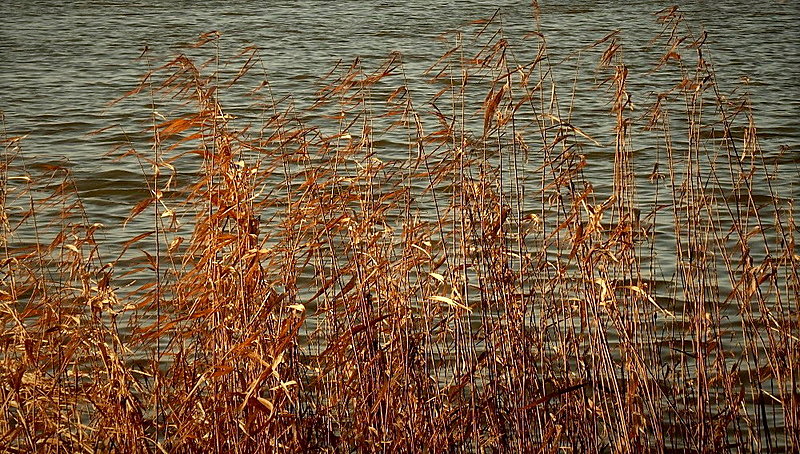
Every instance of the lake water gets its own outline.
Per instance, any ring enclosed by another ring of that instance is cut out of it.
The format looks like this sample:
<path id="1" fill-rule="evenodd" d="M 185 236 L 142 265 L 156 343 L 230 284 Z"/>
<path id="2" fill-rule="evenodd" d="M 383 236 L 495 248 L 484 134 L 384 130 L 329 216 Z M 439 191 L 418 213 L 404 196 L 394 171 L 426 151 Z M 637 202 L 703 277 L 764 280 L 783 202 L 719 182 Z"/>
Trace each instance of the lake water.
<path id="1" fill-rule="evenodd" d="M 146 44 L 156 56 L 170 56 L 177 45 L 194 41 L 199 34 L 216 29 L 223 33 L 223 45 L 232 51 L 252 43 L 262 48 L 270 79 L 279 94 L 293 94 L 302 106 L 313 94 L 315 78 L 324 73 L 338 60 L 359 56 L 376 64 L 394 50 L 403 52 L 409 76 L 431 64 L 447 49 L 434 38 L 469 21 L 491 16 L 499 6 L 507 34 L 513 38 L 533 30 L 529 2 L 443 1 L 363 1 L 233 2 L 209 1 L 198 4 L 184 1 L 72 2 L 5 0 L 0 19 L 0 103 L 9 131 L 30 133 L 25 145 L 28 154 L 44 161 L 69 159 L 78 177 L 103 180 L 111 165 L 101 157 L 110 144 L 87 138 L 85 133 L 143 114 L 107 109 L 107 103 L 133 87 L 146 68 L 135 60 Z M 688 19 L 710 33 L 709 48 L 721 82 L 732 86 L 748 76 L 765 150 L 787 144 L 795 157 L 800 139 L 800 75 L 800 34 L 794 33 L 800 14 L 798 2 L 767 0 L 755 6 L 746 1 L 694 2 L 682 8 Z M 643 50 L 659 29 L 652 14 L 670 4 L 650 1 L 603 2 L 568 1 L 564 2 L 542 2 L 542 28 L 554 53 L 590 44 L 612 30 L 621 29 L 632 80 L 652 66 L 652 53 Z M 135 162 L 122 167 L 139 179 Z"/>
<path id="2" fill-rule="evenodd" d="M 117 143 L 101 136 L 89 136 L 88 132 L 118 123 L 134 128 L 150 114 L 145 101 L 108 106 L 110 102 L 133 88 L 147 68 L 138 58 L 146 45 L 154 61 L 168 58 L 202 33 L 214 30 L 222 32 L 221 51 L 231 54 L 250 43 L 261 48 L 270 82 L 278 97 L 291 94 L 299 106 L 310 105 L 315 98 L 316 80 L 341 59 L 362 58 L 366 67 L 376 66 L 393 51 L 401 51 L 412 84 L 424 85 L 423 71 L 448 49 L 436 39 L 442 33 L 454 30 L 473 20 L 490 17 L 499 9 L 506 35 L 513 41 L 535 30 L 529 2 L 493 1 L 299 1 L 289 2 L 245 1 L 126 1 L 70 2 L 3 0 L 0 18 L 0 105 L 8 135 L 29 134 L 22 145 L 29 163 L 68 163 L 77 179 L 90 221 L 115 226 L 126 217 L 131 207 L 145 196 L 139 164 L 134 160 L 115 162 L 104 155 Z M 681 8 L 694 28 L 709 32 L 707 46 L 722 89 L 750 92 L 763 149 L 768 155 L 779 156 L 780 170 L 774 183 L 782 196 L 797 200 L 800 190 L 800 35 L 795 31 L 800 19 L 798 2 L 769 0 L 757 3 L 738 1 L 695 1 Z M 633 90 L 646 105 L 648 73 L 661 49 L 653 49 L 649 41 L 661 30 L 652 14 L 670 4 L 651 1 L 541 2 L 541 24 L 554 60 L 599 39 L 611 31 L 620 29 Z M 576 99 L 577 125 L 608 144 L 609 120 L 607 102 L 590 99 Z M 588 180 L 608 181 L 609 164 L 603 155 L 589 153 Z M 111 243 L 126 239 L 147 228 L 132 225 L 127 229 L 109 229 L 103 233 Z M 561 76 L 569 84 L 576 63 L 565 62 Z M 650 169 L 653 164 L 643 161 L 640 169 Z M 591 79 L 590 69 L 581 75 Z M 668 263 L 664 275 L 671 275 Z"/>

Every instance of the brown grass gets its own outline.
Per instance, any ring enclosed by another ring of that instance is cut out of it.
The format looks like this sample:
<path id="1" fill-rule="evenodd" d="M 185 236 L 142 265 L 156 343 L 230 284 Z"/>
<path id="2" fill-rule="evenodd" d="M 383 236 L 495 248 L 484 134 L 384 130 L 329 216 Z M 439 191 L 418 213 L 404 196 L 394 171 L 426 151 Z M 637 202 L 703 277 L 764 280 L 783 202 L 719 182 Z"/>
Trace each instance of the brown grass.
<path id="1" fill-rule="evenodd" d="M 184 54 L 150 71 L 127 97 L 145 98 L 152 106 L 147 145 L 132 136 L 117 149 L 118 158 L 139 160 L 150 195 L 131 210 L 130 224 L 145 228 L 123 245 L 100 247 L 96 238 L 104 227 L 88 219 L 68 167 L 26 165 L 23 138 L 5 136 L 1 171 L 3 279 L 0 294 L 0 441 L 2 452 L 788 452 L 800 449 L 798 266 L 792 200 L 772 185 L 782 170 L 771 151 L 762 150 L 748 98 L 720 91 L 701 38 L 686 29 L 678 9 L 660 11 L 665 51 L 655 70 L 679 82 L 659 89 L 646 115 L 632 109 L 622 45 L 616 32 L 579 52 L 599 62 L 593 70 L 601 84 L 587 95 L 609 97 L 609 143 L 593 138 L 577 125 L 581 114 L 572 101 L 584 93 L 560 93 L 544 36 L 535 33 L 524 43 L 537 54 L 524 62 L 494 21 L 476 21 L 465 33 L 445 37 L 450 49 L 427 72 L 430 84 L 420 89 L 407 80 L 401 55 L 394 54 L 374 72 L 342 63 L 324 78 L 313 108 L 299 110 L 290 99 L 274 99 L 257 48 L 248 48 L 226 65 L 219 60 L 216 32 L 202 36 L 191 54 L 215 55 L 203 63 Z M 234 118 L 223 108 L 223 96 L 256 80 L 252 96 L 261 115 L 256 122 Z"/>

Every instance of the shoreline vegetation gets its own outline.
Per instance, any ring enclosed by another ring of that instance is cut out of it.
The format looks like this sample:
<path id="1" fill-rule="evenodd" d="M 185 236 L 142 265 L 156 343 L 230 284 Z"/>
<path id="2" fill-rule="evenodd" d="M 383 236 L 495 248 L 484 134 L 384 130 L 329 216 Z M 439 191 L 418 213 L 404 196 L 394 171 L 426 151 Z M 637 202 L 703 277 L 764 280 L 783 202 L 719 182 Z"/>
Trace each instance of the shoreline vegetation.
<path id="1" fill-rule="evenodd" d="M 106 227 L 85 215 L 81 193 L 66 166 L 26 165 L 24 137 L 2 137 L 2 285 L 0 289 L 0 452 L 553 452 L 796 452 L 800 447 L 800 286 L 792 199 L 774 186 L 782 170 L 777 150 L 763 150 L 747 95 L 721 92 L 705 48 L 706 35 L 691 32 L 677 8 L 655 14 L 664 30 L 652 42 L 665 50 L 651 71 L 664 75 L 648 106 L 632 104 L 621 36 L 617 31 L 576 52 L 593 57 L 597 88 L 588 93 L 556 87 L 558 71 L 541 32 L 524 37 L 535 58 L 521 61 L 497 17 L 470 23 L 463 31 L 441 36 L 449 50 L 424 73 L 432 93 L 422 95 L 407 80 L 402 55 L 395 53 L 374 71 L 342 62 L 324 76 L 313 107 L 300 110 L 291 98 L 275 99 L 258 48 L 249 47 L 227 61 L 219 55 L 219 33 L 210 32 L 172 61 L 153 63 L 145 50 L 140 60 L 149 67 L 139 86 L 117 101 L 144 111 L 145 128 L 130 134 L 117 125 L 95 132 L 120 144 L 110 155 L 140 165 L 149 196 L 131 208 L 129 223 L 148 226 L 122 245 L 104 245 L 98 238 Z M 606 96 L 611 140 L 603 145 L 581 128 L 580 96 Z M 225 93 L 246 86 L 260 115 L 253 121 L 233 117 L 224 107 Z M 609 169 L 604 180 L 583 173 L 594 159 L 604 159 Z M 383 149 L 389 137 L 405 155 Z"/>

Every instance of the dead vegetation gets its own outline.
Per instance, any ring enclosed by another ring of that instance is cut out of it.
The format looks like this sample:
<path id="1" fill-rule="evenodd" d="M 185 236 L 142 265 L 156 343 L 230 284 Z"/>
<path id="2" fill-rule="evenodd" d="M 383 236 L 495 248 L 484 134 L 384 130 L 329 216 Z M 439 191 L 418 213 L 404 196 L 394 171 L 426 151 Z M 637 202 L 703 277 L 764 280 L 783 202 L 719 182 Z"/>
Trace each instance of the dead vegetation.
<path id="1" fill-rule="evenodd" d="M 524 62 L 494 20 L 476 21 L 463 33 L 443 37 L 449 49 L 427 72 L 429 94 L 408 81 L 401 55 L 393 54 L 374 72 L 344 62 L 325 76 L 313 107 L 299 110 L 291 99 L 277 99 L 262 76 L 251 93 L 261 114 L 255 123 L 228 115 L 220 99 L 264 69 L 258 48 L 248 48 L 226 65 L 215 56 L 216 32 L 201 37 L 194 52 L 215 54 L 207 62 L 182 55 L 148 72 L 139 87 L 126 95 L 152 103 L 149 145 L 124 141 L 114 154 L 140 163 L 151 195 L 132 208 L 130 222 L 148 226 L 107 259 L 96 237 L 104 227 L 87 218 L 68 167 L 27 167 L 23 138 L 5 136 L 2 169 L 2 286 L 0 290 L 0 445 L 8 452 L 789 452 L 800 448 L 798 271 L 792 198 L 773 185 L 781 170 L 771 150 L 762 150 L 747 97 L 721 92 L 704 53 L 704 37 L 690 34 L 676 8 L 659 12 L 665 53 L 654 69 L 679 81 L 655 91 L 650 109 L 632 105 L 620 36 L 615 32 L 580 52 L 595 56 L 598 87 L 586 96 L 608 96 L 610 144 L 589 136 L 572 101 L 585 93 L 560 93 L 544 36 L 535 33 L 525 39 L 537 56 Z M 607 161 L 609 171 L 590 173 L 589 151 Z M 634 171 L 642 160 L 652 173 Z"/>

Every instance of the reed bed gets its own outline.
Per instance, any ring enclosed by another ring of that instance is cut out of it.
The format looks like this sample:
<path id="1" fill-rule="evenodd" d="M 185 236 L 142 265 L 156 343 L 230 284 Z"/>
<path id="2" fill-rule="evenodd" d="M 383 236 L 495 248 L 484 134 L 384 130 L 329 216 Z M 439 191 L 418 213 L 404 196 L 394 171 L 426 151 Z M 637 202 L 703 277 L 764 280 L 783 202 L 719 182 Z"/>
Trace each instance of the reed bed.
<path id="1" fill-rule="evenodd" d="M 534 32 L 515 47 L 496 18 L 473 22 L 464 31 L 442 36 L 448 51 L 426 71 L 427 86 L 414 86 L 398 53 L 376 69 L 365 69 L 360 61 L 342 63 L 323 77 L 313 106 L 301 106 L 272 92 L 258 48 L 252 47 L 227 60 L 220 57 L 218 32 L 204 35 L 190 50 L 160 65 L 143 55 L 148 70 L 139 86 L 125 96 L 134 110 L 150 104 L 144 129 L 129 134 L 116 125 L 101 132 L 120 144 L 111 154 L 141 166 L 148 196 L 132 208 L 128 225 L 140 228 L 124 245 L 100 245 L 101 220 L 88 219 L 69 167 L 27 163 L 23 138 L 5 134 L 2 168 L 2 285 L 0 295 L 0 451 L 14 452 L 796 452 L 800 447 L 800 329 L 798 265 L 792 197 L 774 186 L 785 170 L 776 150 L 761 149 L 755 116 L 745 93 L 723 93 L 704 47 L 705 34 L 694 34 L 674 7 L 656 14 L 664 30 L 653 42 L 665 50 L 652 69 L 664 83 L 645 104 L 633 104 L 621 37 L 616 31 L 577 52 L 598 84 L 588 92 L 557 86 L 567 63 L 551 60 L 545 36 Z M 606 137 L 593 137 L 581 127 L 580 96 L 606 97 L 609 123 Z M 237 118 L 224 108 L 225 95 L 248 90 L 255 118 Z"/>

